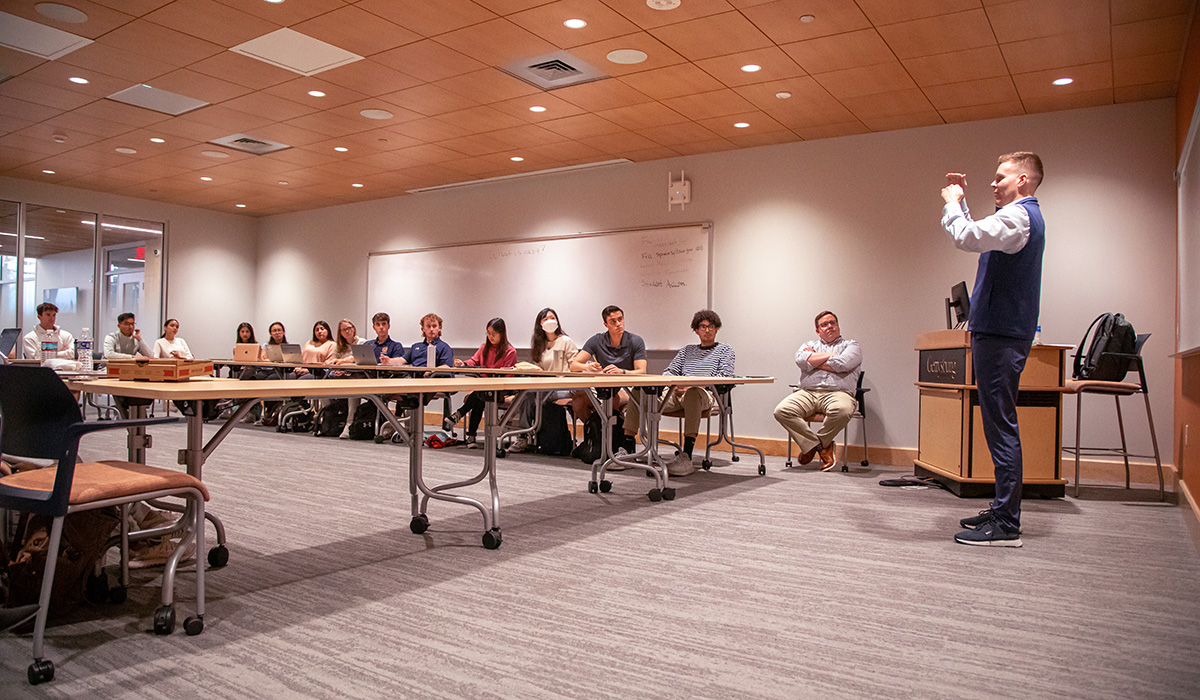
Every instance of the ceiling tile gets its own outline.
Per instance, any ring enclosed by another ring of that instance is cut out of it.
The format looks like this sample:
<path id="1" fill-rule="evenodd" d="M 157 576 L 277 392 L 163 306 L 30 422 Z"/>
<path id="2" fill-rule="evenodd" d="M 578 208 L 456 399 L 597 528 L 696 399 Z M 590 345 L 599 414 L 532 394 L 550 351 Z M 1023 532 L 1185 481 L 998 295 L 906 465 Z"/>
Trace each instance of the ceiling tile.
<path id="1" fill-rule="evenodd" d="M 1064 68 L 1012 75 L 1013 79 L 1022 100 L 1028 105 L 1030 100 L 1046 98 L 1048 105 L 1061 96 L 1079 93 L 1090 93 L 1099 90 L 1108 90 L 1111 97 L 1112 79 L 1112 67 L 1110 63 L 1104 62 Z M 1054 86 L 1051 81 L 1064 76 L 1073 77 L 1074 83 L 1063 86 Z M 1062 100 L 1065 104 L 1071 100 Z"/>
<path id="2" fill-rule="evenodd" d="M 597 159 L 605 154 L 590 146 L 570 140 L 565 140 L 554 143 L 549 143 L 531 147 L 531 151 L 545 157 L 561 161 L 570 161 L 580 159 Z"/>
<path id="3" fill-rule="evenodd" d="M 302 146 L 325 139 L 327 135 L 283 123 L 277 123 L 254 128 L 248 135 L 294 146 Z"/>
<path id="4" fill-rule="evenodd" d="M 1111 20 L 1114 25 L 1151 19 L 1173 15 L 1186 15 L 1193 11 L 1194 0 L 1110 0 L 1111 14 Z"/>
<path id="5" fill-rule="evenodd" d="M 922 91 L 916 87 L 912 89 L 870 94 L 843 100 L 845 107 L 853 113 L 860 121 L 875 120 L 903 115 L 926 113 L 934 111 L 933 107 Z"/>
<path id="6" fill-rule="evenodd" d="M 73 113 L 84 117 L 101 119 L 137 127 L 143 127 L 170 119 L 169 115 L 109 100 L 99 100 L 74 110 Z M 195 114 L 214 107 L 209 106 L 195 111 L 190 114 Z"/>
<path id="7" fill-rule="evenodd" d="M 833 95 L 840 100 L 878 93 L 895 91 L 899 88 L 916 87 L 900 62 L 892 62 L 814 75 L 814 79 Z"/>
<path id="8" fill-rule="evenodd" d="M 363 94 L 372 94 L 379 95 L 400 90 L 418 85 L 422 82 L 416 78 L 370 59 L 365 59 L 340 66 L 320 74 L 323 79 Z"/>
<path id="9" fill-rule="evenodd" d="M 2 11 L 51 27 L 93 40 L 135 19 L 135 16 L 121 12 L 116 8 L 94 3 L 87 0 L 70 0 L 70 7 L 83 12 L 88 16 L 84 23 L 74 23 L 57 21 L 41 14 L 36 9 L 37 5 L 42 4 L 45 0 L 5 0 Z"/>
<path id="10" fill-rule="evenodd" d="M 855 3 L 842 0 L 780 0 L 743 8 L 741 12 L 778 45 L 869 28 L 871 24 Z M 816 19 L 811 22 L 802 22 L 799 17 L 812 14 Z"/>
<path id="11" fill-rule="evenodd" d="M 542 91 L 535 87 L 493 68 L 488 68 L 437 81 L 438 87 L 470 99 L 475 103 L 488 104 L 531 95 L 542 95 Z"/>
<path id="12" fill-rule="evenodd" d="M 736 137 L 743 137 L 754 134 L 764 134 L 786 130 L 784 126 L 764 113 L 757 111 L 742 113 L 698 121 L 699 125 L 715 133 L 719 137 L 732 140 Z M 740 128 L 733 125 L 740 123 L 749 124 L 749 126 Z"/>
<path id="13" fill-rule="evenodd" d="M 479 133 L 523 125 L 523 121 L 487 106 L 479 106 L 444 114 L 441 118 L 470 133 Z"/>
<path id="14" fill-rule="evenodd" d="M 1000 47 L 990 46 L 981 48 L 910 59 L 903 61 L 903 65 L 909 74 L 918 85 L 928 86 L 1009 75 Z"/>
<path id="15" fill-rule="evenodd" d="M 284 124 L 330 136 L 340 136 L 370 130 L 372 125 L 365 122 L 369 120 L 348 118 L 325 111 L 302 116 L 284 121 Z"/>
<path id="16" fill-rule="evenodd" d="M 98 39 L 98 43 L 165 62 L 177 67 L 185 66 L 222 52 L 224 47 L 146 20 L 136 20 L 104 35 Z"/>
<path id="17" fill-rule="evenodd" d="M 939 110 L 942 117 L 947 123 L 981 120 L 1024 115 L 1024 106 L 1018 101 L 981 105 Z"/>
<path id="18" fill-rule="evenodd" d="M 782 129 L 778 131 L 758 133 L 727 137 L 726 139 L 740 148 L 746 148 L 797 142 L 803 140 L 797 135 L 788 129 Z"/>
<path id="19" fill-rule="evenodd" d="M 607 75 L 616 76 L 623 76 L 642 73 L 668 66 L 683 64 L 685 59 L 669 47 L 646 32 L 637 32 L 632 34 L 572 48 L 571 53 Z M 607 57 L 610 52 L 620 49 L 629 49 L 641 51 L 647 55 L 647 60 L 636 64 L 621 64 L 610 61 Z"/>
<path id="20" fill-rule="evenodd" d="M 383 95 L 382 98 L 388 102 L 419 113 L 426 116 L 432 116 L 471 107 L 478 106 L 477 102 L 432 84 L 425 84 L 419 86 Z"/>
<path id="21" fill-rule="evenodd" d="M 231 109 L 269 119 L 273 121 L 283 121 L 320 111 L 312 106 L 296 102 L 264 92 L 257 92 L 223 102 L 221 106 Z"/>
<path id="22" fill-rule="evenodd" d="M 469 0 L 438 0 L 434 2 L 427 0 L 359 0 L 357 7 L 427 37 L 433 36 L 496 18 L 496 14 Z"/>
<path id="23" fill-rule="evenodd" d="M 680 144 L 672 146 L 671 149 L 681 155 L 696 155 L 737 149 L 737 145 L 726 139 L 718 138 L 709 141 Z"/>
<path id="24" fill-rule="evenodd" d="M 1176 96 L 1176 82 L 1167 82 L 1128 86 L 1115 86 L 1114 91 L 1114 102 L 1122 103 L 1171 97 Z"/>
<path id="25" fill-rule="evenodd" d="M 1113 57 L 1117 59 L 1182 50 L 1185 46 L 1189 27 L 1189 15 L 1175 15 L 1167 17 L 1118 25 L 1112 28 L 1112 43 Z"/>
<path id="26" fill-rule="evenodd" d="M 722 88 L 723 84 L 693 64 L 688 63 L 680 65 L 657 69 L 621 77 L 620 81 L 655 99 L 660 100 L 711 91 Z"/>
<path id="27" fill-rule="evenodd" d="M 226 51 L 189 66 L 192 70 L 258 90 L 296 79 L 296 73 L 232 52 Z M 326 75 L 333 75 L 332 70 Z"/>
<path id="28" fill-rule="evenodd" d="M 410 121 L 423 118 L 422 114 L 404 108 L 376 98 L 370 98 L 344 105 L 325 111 L 329 114 L 346 118 L 367 125 L 368 129 L 392 127 Z M 362 116 L 361 112 L 367 109 L 383 109 L 393 114 L 392 119 L 378 120 Z"/>
<path id="29" fill-rule="evenodd" d="M 879 33 L 899 58 L 904 59 L 988 46 L 996 43 L 985 12 L 979 9 L 878 27 Z"/>
<path id="30" fill-rule="evenodd" d="M 43 64 L 53 63 L 36 56 L 4 47 L 0 47 L 0 73 L 7 75 L 18 75 Z"/>
<path id="31" fill-rule="evenodd" d="M 441 117 L 420 119 L 406 122 L 392 129 L 403 135 L 426 142 L 442 140 L 467 135 L 473 132 L 451 123 Z"/>
<path id="32" fill-rule="evenodd" d="M 172 64 L 142 56 L 97 42 L 95 42 L 62 57 L 57 60 L 63 63 L 89 69 L 134 83 L 146 82 L 175 69 Z"/>
<path id="33" fill-rule="evenodd" d="M 98 99 L 130 87 L 130 81 L 108 76 L 89 69 L 81 68 L 57 61 L 47 61 L 19 76 L 24 78 L 56 88 L 65 89 Z M 86 84 L 76 84 L 69 81 L 70 77 L 81 77 L 90 81 Z"/>
<path id="34" fill-rule="evenodd" d="M 439 142 L 438 145 L 456 151 L 473 159 L 477 157 L 510 149 L 512 146 L 487 134 L 476 134 L 468 136 L 460 137 Z M 495 168 L 494 164 L 489 163 L 488 170 Z M 450 165 L 446 166 L 455 169 L 459 169 Z"/>
<path id="35" fill-rule="evenodd" d="M 1047 97 L 1023 98 L 1023 102 L 1028 113 L 1045 112 L 1108 105 L 1113 103 L 1113 89 L 1106 89 L 1068 93 Z"/>
<path id="36" fill-rule="evenodd" d="M 5 96 L 0 93 L 0 115 L 17 118 L 27 119 L 36 122 L 50 119 L 64 112 L 62 110 Z"/>
<path id="37" fill-rule="evenodd" d="M 643 162 L 663 159 L 673 157 L 680 155 L 679 153 L 669 148 L 662 146 L 651 148 L 623 152 L 621 156 L 635 162 Z M 583 162 L 591 162 L 589 160 Z"/>
<path id="38" fill-rule="evenodd" d="M 1005 76 L 943 85 L 924 87 L 924 93 L 938 111 L 963 107 L 1019 101 L 1016 90 L 1010 77 Z"/>
<path id="39" fill-rule="evenodd" d="M 596 112 L 596 115 L 628 130 L 637 130 L 687 121 L 686 117 L 658 102 L 649 102 L 636 105 Z"/>
<path id="40" fill-rule="evenodd" d="M 574 139 L 620 132 L 624 128 L 594 114 L 589 113 L 547 121 L 541 124 L 544 128 L 568 138 Z"/>
<path id="41" fill-rule="evenodd" d="M 777 82 L 738 88 L 737 92 L 759 108 L 767 113 L 790 129 L 826 124 L 853 122 L 855 117 L 819 84 L 809 76 Z M 781 99 L 775 96 L 781 92 L 790 93 L 791 97 Z"/>
<path id="42" fill-rule="evenodd" d="M 240 10 L 280 26 L 287 27 L 340 8 L 355 0 L 288 0 L 284 2 L 259 2 L 255 0 L 215 0 L 220 3 Z M 164 4 L 172 0 L 167 0 L 158 4 Z M 392 3 L 398 0 L 387 0 Z"/>
<path id="43" fill-rule="evenodd" d="M 1167 53 L 1116 59 L 1113 63 L 1113 77 L 1115 86 L 1128 86 L 1167 82 L 1172 84 L 1178 80 L 1182 58 L 1182 52 Z"/>
<path id="44" fill-rule="evenodd" d="M 888 131 L 944 124 L 944 121 L 938 113 L 930 111 L 873 118 L 863 118 L 862 122 L 873 131 Z"/>
<path id="45" fill-rule="evenodd" d="M 980 0 L 904 0 L 900 2 L 893 0 L 855 0 L 858 6 L 873 24 L 877 26 L 904 22 L 912 20 L 941 16 L 963 11 L 982 8 Z"/>
<path id="46" fill-rule="evenodd" d="M 752 106 L 736 92 L 730 89 L 723 89 L 715 91 L 669 99 L 664 101 L 667 106 L 693 120 L 698 120 L 735 114 L 752 110 Z"/>
<path id="47" fill-rule="evenodd" d="M 397 150 L 394 154 L 425 164 L 433 164 L 461 158 L 462 154 L 456 151 L 433 144 L 423 144 L 423 145 Z"/>
<path id="48" fill-rule="evenodd" d="M 1107 61 L 1112 58 L 1108 33 L 1076 33 L 1036 38 L 1018 42 L 1005 43 L 1000 46 L 1009 70 L 1013 73 L 1022 73 L 1055 68 Z"/>
<path id="49" fill-rule="evenodd" d="M 567 48 L 609 39 L 638 31 L 639 27 L 598 0 L 560 0 L 509 15 L 508 20 L 560 48 Z M 582 19 L 588 24 L 579 30 L 568 28 L 562 23 L 569 19 Z"/>
<path id="50" fill-rule="evenodd" d="M 719 138 L 715 133 L 695 122 L 687 121 L 679 123 L 636 130 L 637 133 L 658 143 L 665 146 L 672 146 L 685 143 L 691 143 L 709 141 Z"/>
<path id="51" fill-rule="evenodd" d="M 187 69 L 179 69 L 155 78 L 152 82 L 152 87 L 179 94 L 213 104 L 222 102 L 253 92 L 251 88 Z"/>
<path id="52" fill-rule="evenodd" d="M 316 77 L 297 77 L 295 79 L 266 88 L 264 92 L 305 105 L 320 109 L 326 110 L 365 99 L 368 96 L 339 85 Z M 307 94 L 311 91 L 318 91 L 326 93 L 321 97 L 317 97 Z"/>
<path id="53" fill-rule="evenodd" d="M 146 15 L 145 19 L 155 23 L 227 48 L 279 29 L 279 25 L 211 0 L 177 0 Z"/>
<path id="54" fill-rule="evenodd" d="M 583 138 L 579 141 L 600 151 L 618 156 L 623 152 L 656 147 L 660 146 L 645 137 L 632 132 L 623 131 L 616 133 Z"/>
<path id="55" fill-rule="evenodd" d="M 558 89 L 553 92 L 555 96 L 586 110 L 594 112 L 606 109 L 612 109 L 652 101 L 650 97 L 616 79 L 606 79 Z"/>
<path id="56" fill-rule="evenodd" d="M 431 40 L 424 40 L 375 55 L 370 58 L 384 65 L 424 81 L 430 82 L 486 68 L 485 64 Z"/>
<path id="57" fill-rule="evenodd" d="M 668 11 L 656 10 L 648 6 L 645 0 L 602 0 L 604 4 L 615 10 L 640 27 L 647 29 L 726 12 L 735 9 L 725 0 L 688 0 L 678 7 Z"/>
<path id="58" fill-rule="evenodd" d="M 538 93 L 510 100 L 489 104 L 492 108 L 523 120 L 538 123 L 573 115 L 582 114 L 584 110 L 548 93 L 539 92 Z M 529 111 L 534 106 L 544 107 L 545 111 L 537 112 Z"/>
<path id="59" fill-rule="evenodd" d="M 474 0 L 475 3 L 485 8 L 498 15 L 507 15 L 545 4 L 551 0 Z"/>
<path id="60" fill-rule="evenodd" d="M 771 47 L 738 53 L 697 61 L 695 64 L 722 82 L 726 86 L 731 87 L 771 81 L 804 75 L 805 71 L 778 47 Z M 753 72 L 742 71 L 742 67 L 751 64 L 759 66 L 760 70 Z"/>
<path id="61" fill-rule="evenodd" d="M 710 57 L 771 46 L 771 39 L 739 12 L 727 12 L 652 29 L 649 33 L 686 58 L 693 61 Z"/>
<path id="62" fill-rule="evenodd" d="M 566 140 L 566 137 L 537 125 L 526 124 L 490 132 L 487 135 L 507 144 L 511 148 L 528 148 L 540 145 Z"/>
<path id="63" fill-rule="evenodd" d="M 421 35 L 353 6 L 346 6 L 292 26 L 292 30 L 362 56 L 368 56 L 421 40 Z"/>
<path id="64" fill-rule="evenodd" d="M 559 49 L 555 45 L 529 32 L 506 19 L 496 19 L 453 31 L 436 37 L 435 41 L 487 65 L 496 66 L 553 52 Z"/>
<path id="65" fill-rule="evenodd" d="M 97 100 L 95 96 L 69 89 L 51 86 L 21 77 L 17 77 L 0 84 L 0 96 L 21 100 L 61 110 L 71 110 Z"/>
<path id="66" fill-rule="evenodd" d="M 871 28 L 787 44 L 780 47 L 799 64 L 801 68 L 809 73 L 820 73 L 894 61 L 895 55 L 875 29 Z"/>
<path id="67" fill-rule="evenodd" d="M 988 4 L 985 9 L 997 42 L 1006 43 L 1044 36 L 1050 36 L 1080 31 L 1106 31 L 1109 23 L 1109 3 L 1092 0 L 1056 0 L 1049 2 L 1042 0 L 1018 0 L 1002 4 Z"/>

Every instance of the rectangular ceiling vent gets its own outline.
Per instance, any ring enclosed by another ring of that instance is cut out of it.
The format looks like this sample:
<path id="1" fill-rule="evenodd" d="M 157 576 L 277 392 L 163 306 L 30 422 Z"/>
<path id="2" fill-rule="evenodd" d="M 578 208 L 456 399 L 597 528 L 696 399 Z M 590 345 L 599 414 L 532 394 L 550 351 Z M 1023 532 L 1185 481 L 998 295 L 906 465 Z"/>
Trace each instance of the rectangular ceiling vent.
<path id="1" fill-rule="evenodd" d="M 262 139 L 253 138 L 244 134 L 236 134 L 209 141 L 209 143 L 256 155 L 263 155 L 284 150 L 291 148 L 291 146 Z"/>
<path id="2" fill-rule="evenodd" d="M 557 51 L 552 53 L 499 66 L 506 73 L 544 90 L 549 90 L 598 80 L 610 77 L 589 64 L 565 51 Z"/>

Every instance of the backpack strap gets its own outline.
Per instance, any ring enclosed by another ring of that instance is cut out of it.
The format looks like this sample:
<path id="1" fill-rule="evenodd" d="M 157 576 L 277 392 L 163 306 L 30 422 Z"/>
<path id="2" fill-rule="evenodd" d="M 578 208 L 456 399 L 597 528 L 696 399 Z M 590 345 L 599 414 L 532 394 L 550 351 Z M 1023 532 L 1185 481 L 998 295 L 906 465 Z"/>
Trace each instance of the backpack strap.
<path id="1" fill-rule="evenodd" d="M 1092 330 L 1108 313 L 1101 313 L 1089 326 L 1076 349 L 1074 357 L 1073 370 L 1072 378 L 1076 379 L 1080 379 L 1080 372 L 1084 358 L 1087 353 L 1086 347 L 1087 343 L 1087 339 Z"/>

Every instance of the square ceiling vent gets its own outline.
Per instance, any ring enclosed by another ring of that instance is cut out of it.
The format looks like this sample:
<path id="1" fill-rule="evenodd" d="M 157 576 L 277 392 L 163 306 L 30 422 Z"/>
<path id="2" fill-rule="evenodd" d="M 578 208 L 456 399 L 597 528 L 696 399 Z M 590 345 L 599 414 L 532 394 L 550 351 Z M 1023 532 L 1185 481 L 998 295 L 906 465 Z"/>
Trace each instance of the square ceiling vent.
<path id="1" fill-rule="evenodd" d="M 229 50 L 306 76 L 310 76 L 363 59 L 363 57 L 335 46 L 287 28 L 283 28 L 230 48 Z"/>
<path id="2" fill-rule="evenodd" d="M 155 88 L 145 84 L 140 84 L 107 96 L 107 98 L 116 101 L 175 116 L 203 107 L 209 103 L 183 95 Z"/>
<path id="3" fill-rule="evenodd" d="M 258 139 L 242 134 L 235 134 L 212 140 L 207 143 L 218 145 L 256 155 L 263 155 L 292 148 L 292 146 L 263 139 Z"/>
<path id="4" fill-rule="evenodd" d="M 611 77 L 566 51 L 557 51 L 552 53 L 513 62 L 500 66 L 501 70 L 515 77 L 544 90 L 550 90 Z"/>

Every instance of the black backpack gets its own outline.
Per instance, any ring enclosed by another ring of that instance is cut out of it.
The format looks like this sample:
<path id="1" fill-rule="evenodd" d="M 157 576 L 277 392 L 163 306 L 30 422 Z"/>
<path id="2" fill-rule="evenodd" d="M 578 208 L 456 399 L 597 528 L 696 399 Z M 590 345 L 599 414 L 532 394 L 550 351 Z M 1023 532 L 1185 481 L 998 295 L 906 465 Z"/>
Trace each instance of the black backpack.
<path id="1" fill-rule="evenodd" d="M 542 420 L 537 433 L 537 440 L 538 450 L 541 454 L 561 456 L 570 455 L 575 447 L 573 438 L 568 427 L 566 411 L 565 407 L 552 403 L 546 403 L 542 409 Z"/>
<path id="2" fill-rule="evenodd" d="M 1114 357 L 1113 353 L 1135 354 L 1136 350 L 1136 335 L 1133 328 L 1121 313 L 1104 313 L 1094 320 L 1081 340 L 1076 353 L 1073 371 L 1073 378 L 1080 380 L 1109 381 L 1116 382 L 1122 381 L 1128 372 L 1130 361 L 1127 357 Z M 1094 327 L 1095 331 L 1089 346 L 1087 340 Z"/>
<path id="3" fill-rule="evenodd" d="M 315 436 L 339 436 L 345 426 L 348 410 L 348 402 L 344 399 L 335 399 L 317 413 Z"/>
<path id="4" fill-rule="evenodd" d="M 598 413 L 594 413 L 585 423 L 583 439 L 571 454 L 590 465 L 600 458 L 602 450 L 603 430 L 602 419 Z"/>
<path id="5" fill-rule="evenodd" d="M 349 438 L 353 440 L 369 440 L 375 437 L 376 420 L 378 412 L 374 403 L 367 399 L 363 399 L 357 408 L 349 429 Z"/>

